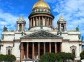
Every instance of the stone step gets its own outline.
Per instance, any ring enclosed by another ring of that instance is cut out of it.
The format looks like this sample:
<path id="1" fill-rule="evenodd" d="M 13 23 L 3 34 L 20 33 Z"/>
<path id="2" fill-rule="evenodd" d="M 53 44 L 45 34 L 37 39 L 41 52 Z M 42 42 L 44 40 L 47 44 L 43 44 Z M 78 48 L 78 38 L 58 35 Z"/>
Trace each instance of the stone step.
<path id="1" fill-rule="evenodd" d="M 16 60 L 18 61 L 14 61 L 16 62 L 20 62 L 20 60 Z"/>

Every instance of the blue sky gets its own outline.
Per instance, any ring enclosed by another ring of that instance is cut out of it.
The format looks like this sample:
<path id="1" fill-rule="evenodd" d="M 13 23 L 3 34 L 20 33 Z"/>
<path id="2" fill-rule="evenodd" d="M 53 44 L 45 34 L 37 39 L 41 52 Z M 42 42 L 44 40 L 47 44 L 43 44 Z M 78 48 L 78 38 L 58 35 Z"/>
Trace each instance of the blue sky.
<path id="1" fill-rule="evenodd" d="M 61 15 L 63 15 L 65 19 L 67 22 L 67 28 L 68 30 L 72 30 L 76 28 L 78 25 L 83 36 L 84 32 L 84 27 L 83 29 L 84 25 L 84 0 L 45 0 L 50 6 L 53 14 L 55 17 L 53 24 L 55 28 L 56 26 L 57 23 L 56 23 Z M 0 0 L 0 34 L 2 30 L 4 26 L 4 25 L 8 27 L 9 30 L 15 30 L 16 28 L 16 23 L 17 19 L 21 16 L 23 16 L 27 23 L 26 26 L 27 29 L 28 27 L 28 23 L 29 25 L 28 20 L 28 15 L 31 13 L 33 5 L 39 0 Z"/>

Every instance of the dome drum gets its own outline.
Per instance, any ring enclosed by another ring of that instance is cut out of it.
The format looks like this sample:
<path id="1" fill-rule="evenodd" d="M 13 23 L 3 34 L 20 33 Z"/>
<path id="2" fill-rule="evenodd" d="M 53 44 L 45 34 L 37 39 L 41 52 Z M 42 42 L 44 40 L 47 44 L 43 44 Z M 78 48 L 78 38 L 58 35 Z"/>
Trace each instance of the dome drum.
<path id="1" fill-rule="evenodd" d="M 34 13 L 51 13 L 50 9 L 44 8 L 36 8 L 31 11 Z"/>
<path id="2" fill-rule="evenodd" d="M 51 27 L 52 25 L 53 19 L 54 19 L 51 15 L 39 14 L 38 15 L 34 15 L 30 17 L 29 16 L 30 27 L 29 25 L 30 28 L 37 27 L 37 26 L 40 27 L 45 27 L 43 26 L 47 27 Z"/>
<path id="3" fill-rule="evenodd" d="M 53 19 L 54 19 L 54 16 L 52 14 L 44 13 L 33 13 L 35 14 L 30 14 L 28 18 L 30 19 L 32 17 L 40 16 L 49 17 Z"/>

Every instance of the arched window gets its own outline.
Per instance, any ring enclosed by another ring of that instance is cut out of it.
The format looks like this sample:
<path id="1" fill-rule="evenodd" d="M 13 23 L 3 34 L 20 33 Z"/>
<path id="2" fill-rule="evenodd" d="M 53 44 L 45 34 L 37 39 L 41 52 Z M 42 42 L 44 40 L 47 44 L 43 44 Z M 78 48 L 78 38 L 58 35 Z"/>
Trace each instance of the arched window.
<path id="1" fill-rule="evenodd" d="M 42 12 L 42 9 L 40 9 L 40 12 Z"/>
<path id="2" fill-rule="evenodd" d="M 37 10 L 34 10 L 35 13 Z"/>
<path id="3" fill-rule="evenodd" d="M 44 13 L 46 10 L 47 9 L 44 9 Z"/>
<path id="4" fill-rule="evenodd" d="M 8 50 L 8 55 L 10 55 L 11 54 L 11 50 L 9 48 Z"/>
<path id="5" fill-rule="evenodd" d="M 75 57 L 75 49 L 72 49 L 72 53 Z"/>
<path id="6" fill-rule="evenodd" d="M 47 8 L 46 11 L 47 12 L 48 12 Z"/>
<path id="7" fill-rule="evenodd" d="M 74 45 L 70 47 L 71 49 L 72 54 L 75 56 L 76 54 L 76 45 L 75 47 Z"/>
<path id="8" fill-rule="evenodd" d="M 19 31 L 23 30 L 22 29 L 22 25 L 20 23 L 19 27 Z"/>
<path id="9" fill-rule="evenodd" d="M 61 30 L 64 31 L 64 24 L 61 24 Z"/>
<path id="10" fill-rule="evenodd" d="M 37 9 L 37 13 L 39 10 L 40 9 Z"/>
<path id="11" fill-rule="evenodd" d="M 8 55 L 12 54 L 12 48 L 13 47 L 9 46 L 7 47 L 6 48 L 6 52 Z"/>

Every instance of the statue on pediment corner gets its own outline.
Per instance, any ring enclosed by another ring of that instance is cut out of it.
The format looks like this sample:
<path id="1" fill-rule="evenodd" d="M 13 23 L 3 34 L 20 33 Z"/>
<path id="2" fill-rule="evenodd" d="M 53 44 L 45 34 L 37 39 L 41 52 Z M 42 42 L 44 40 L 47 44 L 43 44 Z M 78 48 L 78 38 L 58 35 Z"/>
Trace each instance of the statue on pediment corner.
<path id="1" fill-rule="evenodd" d="M 5 25 L 3 28 L 4 33 L 6 31 L 8 31 L 8 29 Z"/>

